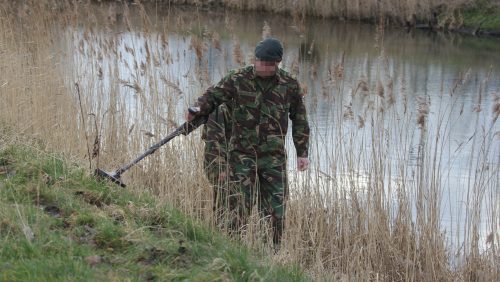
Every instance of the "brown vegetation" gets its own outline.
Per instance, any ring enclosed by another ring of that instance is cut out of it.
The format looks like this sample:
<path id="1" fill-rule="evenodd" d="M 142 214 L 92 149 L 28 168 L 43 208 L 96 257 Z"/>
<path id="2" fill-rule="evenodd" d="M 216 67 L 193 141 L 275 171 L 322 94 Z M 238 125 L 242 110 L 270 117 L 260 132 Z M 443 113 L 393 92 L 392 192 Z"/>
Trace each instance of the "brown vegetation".
<path id="1" fill-rule="evenodd" d="M 476 154 L 479 164 L 471 164 L 467 220 L 463 225 L 465 239 L 458 257 L 463 259 L 454 265 L 439 225 L 443 188 L 440 184 L 442 170 L 437 149 L 443 145 L 442 140 L 430 136 L 446 136 L 448 128 L 429 128 L 426 122 L 430 101 L 421 99 L 411 107 L 404 89 L 395 89 L 391 78 L 381 76 L 374 88 L 362 79 L 351 97 L 358 95 L 371 101 L 362 111 L 355 112 L 336 98 L 337 93 L 351 93 L 345 87 L 346 75 L 343 57 L 331 63 L 329 79 L 317 78 L 314 82 L 322 85 L 325 94 L 340 111 L 331 111 L 334 121 L 326 133 L 327 138 L 341 146 L 314 159 L 327 158 L 331 161 L 331 170 L 298 178 L 291 176 L 294 185 L 288 208 L 285 236 L 280 252 L 274 256 L 264 243 L 265 228 L 257 218 L 240 240 L 268 252 L 278 262 L 300 264 L 316 279 L 406 281 L 448 281 L 465 280 L 496 281 L 499 277 L 498 194 L 499 179 L 498 163 L 489 169 L 481 164 L 490 162 L 494 133 L 487 130 L 475 134 L 473 142 L 482 144 Z M 52 149 L 66 153 L 93 169 L 97 166 L 113 168 L 126 162 L 174 127 L 182 114 L 176 109 L 209 83 L 204 55 L 211 44 L 220 51 L 220 35 L 214 31 L 189 35 L 185 46 L 176 50 L 169 37 L 174 27 L 165 22 L 151 23 L 146 9 L 130 9 L 125 3 L 101 4 L 44 0 L 21 4 L 6 0 L 0 3 L 0 122 L 15 126 L 19 132 L 41 139 Z M 197 133 L 187 138 L 180 138 L 167 145 L 124 176 L 131 189 L 149 189 L 162 200 L 209 224 L 213 224 L 211 204 L 212 189 L 204 177 L 201 162 L 201 146 Z M 416 14 L 430 19 L 434 9 L 441 1 L 414 2 L 388 1 L 318 1 L 312 10 L 304 1 L 222 1 L 227 5 L 303 15 L 372 18 L 376 13 L 404 22 Z M 417 167 L 409 167 L 408 128 L 420 125 Z M 236 36 L 232 40 L 232 54 L 223 54 L 224 59 L 244 63 L 246 59 Z M 491 235 L 485 248 L 480 247 L 478 226 L 483 218 L 488 218 Z M 185 70 L 179 62 L 186 54 L 181 52 L 193 52 L 197 68 Z M 496 199 L 493 206 L 482 209 L 484 192 Z M 494 108 L 495 117 L 482 127 L 492 129 L 498 117 L 498 96 Z M 83 199 L 96 204 L 103 199 L 82 191 Z M 344 127 L 355 118 L 359 132 L 346 132 Z M 180 24 L 187 20 L 171 14 L 172 20 Z M 400 147 L 391 148 L 388 139 L 396 139 Z M 398 152 L 396 161 L 387 157 L 387 152 Z M 268 26 L 264 26 L 263 35 L 273 33 Z M 300 60 L 292 58 L 289 65 L 300 64 Z M 385 127 L 387 119 L 398 126 Z M 362 138 L 361 146 L 351 140 Z M 381 54 L 381 70 L 385 63 Z"/>
<path id="2" fill-rule="evenodd" d="M 283 0 L 277 1 L 255 0 L 250 1 L 242 0 L 215 0 L 209 1 L 187 0 L 174 0 L 170 3 L 209 6 L 220 6 L 238 9 L 239 10 L 250 10 L 267 11 L 275 13 L 282 13 L 292 15 L 296 18 L 307 16 L 325 17 L 342 19 L 361 20 L 377 22 L 380 18 L 397 23 L 414 26 L 418 24 L 423 24 L 429 27 L 438 26 L 438 15 L 445 14 L 448 21 L 453 20 L 457 20 L 453 15 L 456 10 L 472 2 L 469 0 L 436 0 L 426 1 L 372 0 L 364 1 L 338 0 L 334 1 L 328 0 L 316 0 L 312 1 L 300 0 Z"/>

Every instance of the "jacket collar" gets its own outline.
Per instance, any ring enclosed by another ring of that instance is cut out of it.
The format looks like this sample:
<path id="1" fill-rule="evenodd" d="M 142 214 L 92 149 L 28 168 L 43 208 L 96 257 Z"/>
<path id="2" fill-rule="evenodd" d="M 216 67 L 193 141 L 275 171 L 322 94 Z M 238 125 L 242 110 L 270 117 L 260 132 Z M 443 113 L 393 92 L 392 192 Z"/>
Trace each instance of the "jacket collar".
<path id="1" fill-rule="evenodd" d="M 279 66 L 274 77 L 273 78 L 275 79 L 276 83 L 279 83 L 281 79 L 280 70 Z M 250 79 L 254 80 L 258 77 L 256 73 L 255 66 L 253 65 L 252 64 L 251 75 Z"/>

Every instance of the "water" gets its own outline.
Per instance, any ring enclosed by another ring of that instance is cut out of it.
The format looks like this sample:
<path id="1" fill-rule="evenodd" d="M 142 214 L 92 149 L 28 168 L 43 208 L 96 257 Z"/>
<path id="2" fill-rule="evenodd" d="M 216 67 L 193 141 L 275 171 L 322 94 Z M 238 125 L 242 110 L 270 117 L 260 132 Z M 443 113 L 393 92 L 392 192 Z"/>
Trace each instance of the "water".
<path id="1" fill-rule="evenodd" d="M 500 40 L 390 28 L 378 33 L 377 26 L 317 19 L 309 19 L 297 24 L 288 17 L 268 14 L 198 11 L 157 6 L 146 6 L 148 32 L 144 34 L 144 21 L 138 17 L 138 8 L 130 7 L 130 30 L 120 21 L 124 15 L 119 7 L 111 13 L 118 21 L 117 25 L 107 26 L 98 12 L 94 20 L 98 23 L 89 38 L 85 26 L 77 30 L 68 27 L 65 32 L 68 46 L 83 46 L 80 52 L 75 52 L 69 68 L 78 82 L 90 89 L 97 99 L 102 99 L 101 114 L 114 104 L 104 93 L 109 90 L 118 91 L 124 99 L 130 124 L 141 124 L 143 129 L 156 119 L 169 116 L 174 122 L 181 123 L 184 110 L 210 85 L 217 82 L 227 71 L 240 65 L 233 53 L 240 47 L 243 61 L 250 63 L 255 45 L 261 38 L 265 23 L 270 27 L 272 35 L 284 43 L 285 51 L 282 67 L 297 75 L 308 90 L 306 101 L 313 132 L 311 139 L 311 168 L 308 173 L 296 173 L 293 144 L 288 139 L 290 181 L 296 186 L 315 184 L 325 190 L 348 188 L 351 178 L 356 178 L 356 189 L 369 190 L 376 159 L 384 160 L 382 179 L 388 190 L 389 201 L 395 200 L 395 188 L 404 180 L 408 189 L 417 189 L 420 172 L 427 193 L 440 195 L 441 227 L 456 248 L 464 238 L 461 231 L 473 210 L 482 212 L 480 235 L 483 246 L 487 235 L 499 226 L 497 221 L 487 221 L 499 207 L 499 165 L 500 161 L 499 122 L 492 123 L 493 95 L 500 91 Z M 428 104 L 427 130 L 421 129 L 417 123 L 421 103 Z M 200 59 L 196 55 L 193 38 L 199 38 L 202 50 Z M 473 177 L 485 172 L 487 181 L 481 185 L 472 183 L 485 179 Z M 474 201 L 468 198 L 472 191 L 484 196 Z M 388 102 L 392 92 L 396 103 Z M 439 189 L 433 192 L 434 183 Z"/>

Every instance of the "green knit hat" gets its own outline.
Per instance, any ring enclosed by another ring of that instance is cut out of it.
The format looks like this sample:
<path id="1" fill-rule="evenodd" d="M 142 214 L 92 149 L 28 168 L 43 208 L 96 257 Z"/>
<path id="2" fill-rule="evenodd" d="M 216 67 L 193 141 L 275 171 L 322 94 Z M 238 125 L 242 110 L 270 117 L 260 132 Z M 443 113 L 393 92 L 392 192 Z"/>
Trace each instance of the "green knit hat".
<path id="1" fill-rule="evenodd" d="M 278 62 L 282 60 L 283 52 L 283 47 L 280 41 L 274 38 L 268 38 L 264 40 L 259 42 L 255 48 L 255 57 L 263 61 L 278 61 Z"/>

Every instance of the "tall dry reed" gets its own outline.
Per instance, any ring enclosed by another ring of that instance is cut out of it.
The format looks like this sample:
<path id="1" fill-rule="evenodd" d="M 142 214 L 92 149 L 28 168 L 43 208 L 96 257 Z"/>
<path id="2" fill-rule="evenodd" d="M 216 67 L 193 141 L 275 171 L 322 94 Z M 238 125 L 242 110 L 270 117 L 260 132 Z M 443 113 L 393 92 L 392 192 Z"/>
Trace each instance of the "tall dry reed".
<path id="1" fill-rule="evenodd" d="M 325 99 L 332 108 L 326 117 L 330 123 L 326 130 L 318 131 L 314 120 L 312 125 L 318 140 L 311 149 L 314 168 L 321 168 L 320 160 L 328 160 L 327 169 L 317 169 L 303 175 L 289 174 L 294 188 L 289 198 L 285 232 L 282 247 L 276 255 L 266 246 L 266 224 L 256 216 L 240 240 L 271 255 L 277 262 L 300 264 L 317 280 L 381 280 L 414 281 L 495 280 L 499 279 L 498 254 L 499 238 L 498 205 L 499 163 L 491 156 L 499 134 L 493 130 L 498 122 L 498 93 L 496 97 L 491 119 L 482 120 L 479 109 L 475 111 L 477 131 L 471 139 L 473 143 L 466 189 L 468 195 L 462 234 L 465 238 L 457 256 L 451 254 L 440 227 L 442 195 L 448 191 L 441 181 L 448 170 L 441 155 L 453 126 L 453 106 L 424 97 L 415 99 L 407 92 L 404 78 L 397 82 L 391 73 L 383 42 L 379 42 L 375 83 L 370 83 L 365 74 L 346 73 L 345 54 L 328 63 L 328 77 L 318 76 L 316 66 L 298 57 L 284 59 L 284 66 L 299 74 L 307 72 L 312 82 L 308 87 L 321 89 Z M 230 17 L 224 30 L 213 31 L 194 21 L 191 31 L 172 40 L 174 24 L 188 25 L 187 19 L 170 14 L 172 18 L 153 21 L 149 10 L 141 5 L 47 1 L 0 2 L 0 100 L 0 121 L 15 126 L 19 132 L 39 138 L 52 149 L 65 152 L 89 167 L 116 168 L 130 160 L 181 123 L 183 111 L 201 89 L 212 83 L 210 73 L 226 73 L 227 67 L 211 68 L 206 56 L 220 56 L 228 67 L 245 63 L 247 53 L 234 33 Z M 198 133 L 176 139 L 124 175 L 125 181 L 136 189 L 149 189 L 160 198 L 207 224 L 213 224 L 212 205 L 212 190 L 202 171 L 202 149 Z M 372 9 L 375 3 L 389 7 L 390 1 L 366 2 L 316 1 L 318 11 L 300 1 L 243 2 L 231 1 L 232 5 L 245 5 L 249 9 L 259 9 L 266 3 L 280 4 L 270 10 L 282 12 L 292 8 L 306 14 L 347 16 L 354 14 L 361 18 L 387 8 Z M 451 89 L 441 89 L 443 97 L 464 91 L 469 79 L 465 76 Z M 486 248 L 482 246 L 479 229 L 486 217 L 488 230 Z M 407 6 L 393 13 L 408 15 L 415 12 L 411 2 L 405 2 Z M 429 123 L 430 106 L 439 114 L 438 123 Z M 489 79 L 484 80 L 479 93 L 487 96 Z M 263 32 L 255 38 L 272 35 L 271 27 L 264 25 Z M 318 98 L 308 97 L 312 109 L 318 106 Z M 357 88 L 349 88 L 347 81 L 357 81 Z M 325 143 L 338 144 L 325 152 Z M 221 36 L 230 47 L 222 49 Z M 314 43 L 305 49 L 314 54 Z M 492 199 L 486 207 L 485 196 Z"/>

